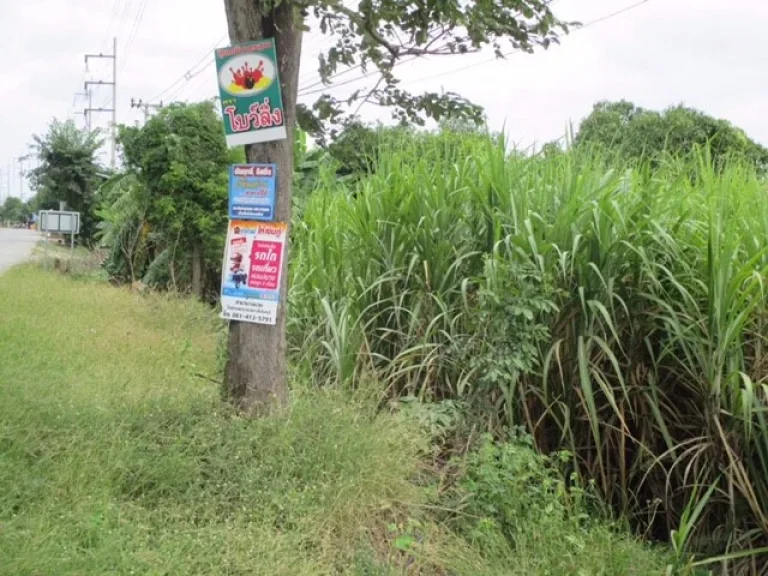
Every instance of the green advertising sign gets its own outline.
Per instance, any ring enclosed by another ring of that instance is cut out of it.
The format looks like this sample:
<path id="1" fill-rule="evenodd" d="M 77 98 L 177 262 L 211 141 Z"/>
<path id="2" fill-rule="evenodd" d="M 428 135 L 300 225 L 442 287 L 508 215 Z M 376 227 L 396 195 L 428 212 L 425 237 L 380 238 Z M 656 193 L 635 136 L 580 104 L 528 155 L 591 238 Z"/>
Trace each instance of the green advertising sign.
<path id="1" fill-rule="evenodd" d="M 227 144 L 231 147 L 248 144 L 265 142 L 283 139 L 287 137 L 275 47 L 273 38 L 221 48 L 215 51 L 217 76 L 220 94 L 223 120 Z"/>

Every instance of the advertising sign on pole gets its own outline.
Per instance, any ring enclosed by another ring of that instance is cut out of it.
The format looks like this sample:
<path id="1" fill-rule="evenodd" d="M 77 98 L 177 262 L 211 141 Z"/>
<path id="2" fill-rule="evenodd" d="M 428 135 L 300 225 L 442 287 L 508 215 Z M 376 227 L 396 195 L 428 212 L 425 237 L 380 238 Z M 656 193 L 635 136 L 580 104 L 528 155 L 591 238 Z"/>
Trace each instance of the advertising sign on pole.
<path id="1" fill-rule="evenodd" d="M 287 235 L 287 225 L 283 223 L 268 223 L 240 220 L 232 220 L 229 224 L 222 277 L 221 301 L 222 305 L 222 318 L 237 321 L 272 325 L 276 325 L 285 244 Z"/>
<path id="2" fill-rule="evenodd" d="M 230 166 L 229 195 L 229 218 L 235 220 L 248 220 L 271 221 L 275 219 L 275 196 L 277 168 L 275 164 L 236 164 Z"/>
<path id="3" fill-rule="evenodd" d="M 273 39 L 264 39 L 259 41 L 240 44 L 234 46 L 217 49 L 215 55 L 217 74 L 226 139 L 228 147 L 279 140 L 287 137 L 275 46 Z"/>

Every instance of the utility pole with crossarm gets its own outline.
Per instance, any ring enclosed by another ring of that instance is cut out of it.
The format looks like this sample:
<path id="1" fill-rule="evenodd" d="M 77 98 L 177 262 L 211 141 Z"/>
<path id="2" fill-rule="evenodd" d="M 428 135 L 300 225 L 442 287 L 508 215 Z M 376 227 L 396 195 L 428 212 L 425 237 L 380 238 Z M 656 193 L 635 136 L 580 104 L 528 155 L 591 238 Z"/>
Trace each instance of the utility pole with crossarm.
<path id="1" fill-rule="evenodd" d="M 112 146 L 111 151 L 111 167 L 114 169 L 116 165 L 116 133 L 117 119 L 116 115 L 117 103 L 117 39 L 113 38 L 113 50 L 112 54 L 86 54 L 85 58 L 86 72 L 88 68 L 89 59 L 107 59 L 112 61 L 112 82 L 103 80 L 93 81 L 86 81 L 84 84 L 85 93 L 89 93 L 89 86 L 95 85 L 99 86 L 104 85 L 112 86 L 112 108 L 93 108 L 89 105 L 85 110 L 89 128 L 90 130 L 90 114 L 93 112 L 112 112 L 111 133 Z"/>

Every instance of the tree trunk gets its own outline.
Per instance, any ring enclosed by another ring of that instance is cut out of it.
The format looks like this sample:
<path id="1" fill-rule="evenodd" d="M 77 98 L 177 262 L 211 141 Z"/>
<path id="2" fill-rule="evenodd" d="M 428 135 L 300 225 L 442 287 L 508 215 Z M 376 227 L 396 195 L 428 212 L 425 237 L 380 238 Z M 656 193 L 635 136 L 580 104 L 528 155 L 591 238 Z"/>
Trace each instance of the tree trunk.
<path id="1" fill-rule="evenodd" d="M 284 110 L 284 118 L 288 139 L 245 146 L 247 162 L 275 163 L 277 167 L 276 221 L 288 223 L 290 234 L 291 208 L 291 188 L 293 169 L 293 144 L 301 42 L 300 17 L 297 8 L 291 0 L 283 0 L 275 9 L 268 9 L 264 6 L 273 5 L 274 0 L 225 0 L 230 40 L 233 44 L 271 37 L 275 39 Z M 284 404 L 287 399 L 286 346 L 286 323 L 288 280 L 288 243 L 286 243 L 282 266 L 282 277 L 276 326 L 231 321 L 229 330 L 228 355 L 225 378 L 230 399 L 247 413 L 262 414 L 267 412 L 274 406 Z"/>
<path id="2" fill-rule="evenodd" d="M 193 243 L 192 252 L 192 293 L 198 298 L 202 298 L 203 292 L 203 274 L 204 262 L 202 246 L 199 240 L 197 240 Z"/>

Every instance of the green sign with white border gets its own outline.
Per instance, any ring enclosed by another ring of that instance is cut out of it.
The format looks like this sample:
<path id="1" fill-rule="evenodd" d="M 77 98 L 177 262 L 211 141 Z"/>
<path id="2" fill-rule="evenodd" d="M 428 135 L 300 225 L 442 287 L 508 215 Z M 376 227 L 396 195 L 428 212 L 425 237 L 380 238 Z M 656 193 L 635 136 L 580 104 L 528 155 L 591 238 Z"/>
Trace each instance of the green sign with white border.
<path id="1" fill-rule="evenodd" d="M 285 139 L 287 135 L 274 39 L 264 39 L 259 41 L 245 43 L 217 49 L 215 53 L 217 75 L 226 140 L 229 147 Z"/>

